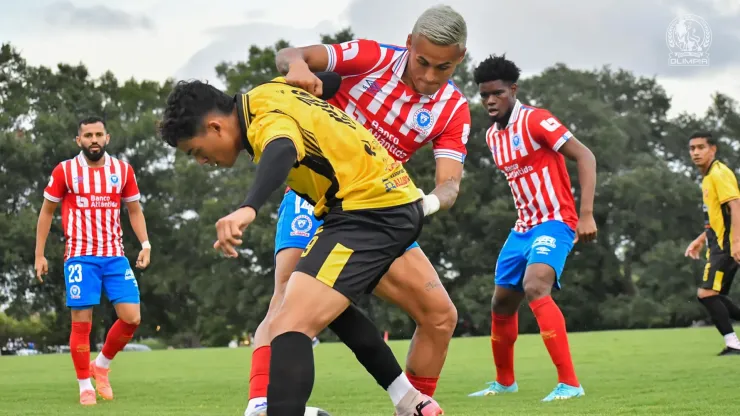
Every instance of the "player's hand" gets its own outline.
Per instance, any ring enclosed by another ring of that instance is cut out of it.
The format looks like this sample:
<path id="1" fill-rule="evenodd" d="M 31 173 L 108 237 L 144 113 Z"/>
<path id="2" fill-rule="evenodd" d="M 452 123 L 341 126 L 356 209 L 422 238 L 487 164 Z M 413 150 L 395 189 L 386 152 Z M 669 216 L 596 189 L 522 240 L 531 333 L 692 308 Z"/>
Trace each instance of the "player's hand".
<path id="1" fill-rule="evenodd" d="M 732 241 L 732 247 L 731 254 L 733 258 L 734 258 L 736 262 L 740 262 L 740 241 Z"/>
<path id="2" fill-rule="evenodd" d="M 585 242 L 590 242 L 596 239 L 597 233 L 597 228 L 595 220 L 592 214 L 586 215 L 581 215 L 578 222 L 576 230 L 576 235 L 574 240 L 574 244 L 581 240 Z"/>
<path id="3" fill-rule="evenodd" d="M 250 207 L 244 207 L 233 212 L 227 216 L 220 219 L 216 224 L 217 235 L 218 239 L 214 244 L 214 249 L 221 251 L 226 257 L 237 258 L 238 254 L 234 247 L 243 243 L 241 238 L 243 230 L 254 221 L 256 214 L 255 210 Z"/>
<path id="4" fill-rule="evenodd" d="M 150 263 L 150 258 L 151 250 L 150 248 L 147 248 L 140 250 L 136 263 L 137 268 L 142 270 L 146 268 Z"/>
<path id="5" fill-rule="evenodd" d="M 698 239 L 691 242 L 687 248 L 684 255 L 693 259 L 698 260 L 700 256 L 700 252 L 704 245 L 704 239 Z M 733 255 L 734 258 L 734 252 Z"/>
<path id="6" fill-rule="evenodd" d="M 48 273 L 48 264 L 47 259 L 43 256 L 36 256 L 35 261 L 35 265 L 36 277 L 39 282 L 43 284 L 43 278 L 41 277 Z"/>
<path id="7" fill-rule="evenodd" d="M 285 77 L 286 82 L 290 85 L 301 88 L 319 98 L 323 93 L 323 83 L 308 67 L 305 63 L 301 64 L 291 66 Z"/>

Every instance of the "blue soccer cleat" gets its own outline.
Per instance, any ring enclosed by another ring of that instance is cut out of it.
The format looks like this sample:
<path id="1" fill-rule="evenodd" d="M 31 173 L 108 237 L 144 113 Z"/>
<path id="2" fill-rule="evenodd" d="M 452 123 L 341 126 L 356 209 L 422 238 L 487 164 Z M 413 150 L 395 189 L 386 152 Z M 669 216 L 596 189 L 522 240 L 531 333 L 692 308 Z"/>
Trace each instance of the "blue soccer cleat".
<path id="1" fill-rule="evenodd" d="M 468 397 L 475 397 L 496 395 L 506 393 L 514 393 L 518 392 L 518 386 L 516 382 L 509 386 L 505 386 L 495 381 L 487 383 L 488 387 L 486 389 L 469 394 Z"/>
<path id="2" fill-rule="evenodd" d="M 545 402 L 549 402 L 555 400 L 565 400 L 578 397 L 581 397 L 585 395 L 585 392 L 582 386 L 576 387 L 561 383 L 558 383 L 554 390 L 546 397 L 541 401 Z"/>

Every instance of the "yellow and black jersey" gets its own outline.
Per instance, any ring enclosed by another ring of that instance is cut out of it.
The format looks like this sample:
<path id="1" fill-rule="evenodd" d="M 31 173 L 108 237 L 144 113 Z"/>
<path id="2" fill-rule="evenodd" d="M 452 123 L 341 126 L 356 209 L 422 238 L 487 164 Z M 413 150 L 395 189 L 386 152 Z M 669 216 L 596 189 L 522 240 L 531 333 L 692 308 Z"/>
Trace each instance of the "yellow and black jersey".
<path id="1" fill-rule="evenodd" d="M 702 187 L 706 233 L 709 249 L 718 248 L 723 251 L 729 251 L 730 247 L 731 219 L 730 210 L 726 203 L 740 197 L 737 179 L 733 171 L 720 161 L 714 160 L 710 166 L 702 181 Z"/>
<path id="2" fill-rule="evenodd" d="M 236 95 L 237 109 L 242 129 L 246 137 L 244 145 L 257 164 L 268 142 L 278 138 L 288 138 L 295 144 L 298 162 L 288 174 L 287 185 L 299 195 L 314 205 L 314 213 L 319 220 L 331 209 L 336 207 L 346 211 L 395 207 L 419 200 L 421 196 L 402 164 L 393 159 L 369 131 L 339 109 L 301 89 L 287 85 L 281 76 L 252 89 L 249 93 Z"/>

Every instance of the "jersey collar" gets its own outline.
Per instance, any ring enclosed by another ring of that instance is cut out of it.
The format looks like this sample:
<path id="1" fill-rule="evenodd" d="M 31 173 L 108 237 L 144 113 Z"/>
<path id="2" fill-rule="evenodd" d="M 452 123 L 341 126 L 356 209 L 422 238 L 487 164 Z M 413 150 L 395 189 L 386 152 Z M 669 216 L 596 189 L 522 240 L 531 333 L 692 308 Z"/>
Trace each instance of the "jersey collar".
<path id="1" fill-rule="evenodd" d="M 77 155 L 78 163 L 83 167 L 89 167 L 86 157 L 85 157 L 83 152 L 82 151 Z M 105 152 L 104 157 L 104 166 L 110 166 L 111 164 L 111 158 L 107 152 Z"/>
<path id="2" fill-rule="evenodd" d="M 517 121 L 522 106 L 521 102 L 517 99 L 514 106 L 508 121 L 506 127 L 508 127 Z M 501 127 L 497 124 L 499 123 L 494 123 L 495 130 L 497 131 L 501 129 Z"/>
<path id="3" fill-rule="evenodd" d="M 237 110 L 237 116 L 242 136 L 241 139 L 242 144 L 252 160 L 254 159 L 254 150 L 249 142 L 247 134 L 252 115 L 249 109 L 249 98 L 248 94 L 235 94 L 234 99 Z"/>

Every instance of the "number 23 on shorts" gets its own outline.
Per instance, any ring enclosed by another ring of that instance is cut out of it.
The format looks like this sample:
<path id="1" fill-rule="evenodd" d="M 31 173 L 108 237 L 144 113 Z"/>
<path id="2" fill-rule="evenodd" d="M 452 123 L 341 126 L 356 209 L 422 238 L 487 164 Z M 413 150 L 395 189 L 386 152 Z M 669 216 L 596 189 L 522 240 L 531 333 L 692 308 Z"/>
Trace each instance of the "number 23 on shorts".
<path id="1" fill-rule="evenodd" d="M 301 255 L 302 258 L 307 256 L 310 252 L 312 248 L 315 244 L 319 236 L 319 235 L 323 230 L 323 226 L 319 226 L 316 230 L 313 237 L 312 238 L 309 242 L 304 250 Z"/>
<path id="2" fill-rule="evenodd" d="M 78 263 L 73 264 L 69 264 L 67 267 L 68 273 L 68 283 L 78 283 L 82 282 L 83 275 L 82 274 L 82 265 Z"/>

